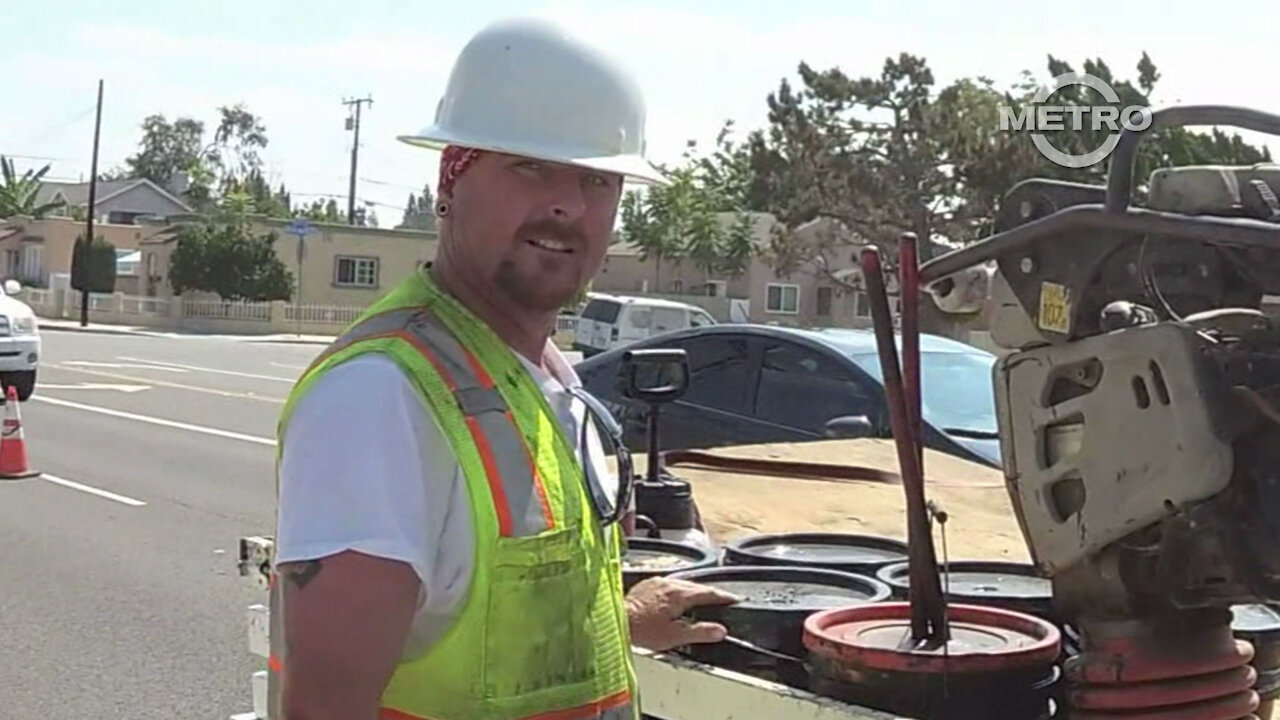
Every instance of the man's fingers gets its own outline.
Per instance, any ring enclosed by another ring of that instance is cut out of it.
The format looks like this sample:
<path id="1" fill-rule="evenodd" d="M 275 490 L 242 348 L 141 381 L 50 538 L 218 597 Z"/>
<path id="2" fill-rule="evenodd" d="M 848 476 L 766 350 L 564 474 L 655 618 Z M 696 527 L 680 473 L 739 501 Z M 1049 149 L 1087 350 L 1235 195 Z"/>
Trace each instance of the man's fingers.
<path id="1" fill-rule="evenodd" d="M 718 623 L 706 622 L 686 624 L 684 634 L 684 644 L 695 644 L 720 642 L 727 636 L 727 629 Z"/>

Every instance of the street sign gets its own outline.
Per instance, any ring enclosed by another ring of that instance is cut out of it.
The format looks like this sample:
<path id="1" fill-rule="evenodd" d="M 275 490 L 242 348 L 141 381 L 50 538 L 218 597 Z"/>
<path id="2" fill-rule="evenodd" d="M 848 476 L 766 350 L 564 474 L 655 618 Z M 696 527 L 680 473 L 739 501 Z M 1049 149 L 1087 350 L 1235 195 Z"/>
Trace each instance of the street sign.
<path id="1" fill-rule="evenodd" d="M 300 266 L 305 254 L 305 250 L 303 238 L 308 235 L 314 232 L 314 228 L 306 218 L 299 217 L 292 220 L 290 224 L 285 228 L 287 233 L 297 236 L 298 240 L 297 251 L 297 260 Z"/>
<path id="2" fill-rule="evenodd" d="M 301 295 L 303 268 L 305 253 L 305 246 L 304 237 L 314 232 L 314 228 L 306 218 L 298 217 L 292 220 L 286 228 L 287 233 L 297 236 L 296 260 L 297 264 L 297 281 L 298 295 L 293 301 L 300 306 L 302 301 Z M 295 306 L 295 321 L 297 334 L 301 336 L 301 313 Z"/>
<path id="3" fill-rule="evenodd" d="M 306 218 L 299 217 L 292 220 L 286 227 L 287 232 L 300 238 L 310 234 L 314 232 L 314 228 Z"/>

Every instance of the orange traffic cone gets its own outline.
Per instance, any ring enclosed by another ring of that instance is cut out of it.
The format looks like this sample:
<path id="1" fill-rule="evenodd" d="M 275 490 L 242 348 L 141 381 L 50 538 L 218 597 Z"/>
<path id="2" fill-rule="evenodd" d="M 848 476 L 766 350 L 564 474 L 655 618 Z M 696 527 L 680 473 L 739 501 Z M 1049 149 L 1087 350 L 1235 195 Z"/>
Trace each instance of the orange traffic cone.
<path id="1" fill-rule="evenodd" d="M 3 404 L 5 410 L 2 429 L 0 433 L 0 479 L 23 479 L 37 476 L 41 474 L 30 469 L 21 422 L 19 403 L 15 386 L 9 386 Z"/>

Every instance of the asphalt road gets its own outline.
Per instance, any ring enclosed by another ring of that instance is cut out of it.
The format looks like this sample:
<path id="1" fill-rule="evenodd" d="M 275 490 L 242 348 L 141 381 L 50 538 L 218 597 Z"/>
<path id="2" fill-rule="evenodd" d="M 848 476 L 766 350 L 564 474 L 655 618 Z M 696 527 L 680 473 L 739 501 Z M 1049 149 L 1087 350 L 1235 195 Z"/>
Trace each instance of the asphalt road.
<path id="1" fill-rule="evenodd" d="M 36 395 L 20 407 L 31 463 L 43 478 L 0 482 L 0 716 L 10 720 L 81 720 L 85 718 L 220 720 L 251 710 L 250 675 L 264 664 L 247 651 L 246 607 L 265 600 L 265 592 L 235 573 L 238 537 L 271 533 L 274 527 L 274 426 L 292 382 L 322 347 L 203 337 L 176 338 L 44 332 L 44 352 Z"/>

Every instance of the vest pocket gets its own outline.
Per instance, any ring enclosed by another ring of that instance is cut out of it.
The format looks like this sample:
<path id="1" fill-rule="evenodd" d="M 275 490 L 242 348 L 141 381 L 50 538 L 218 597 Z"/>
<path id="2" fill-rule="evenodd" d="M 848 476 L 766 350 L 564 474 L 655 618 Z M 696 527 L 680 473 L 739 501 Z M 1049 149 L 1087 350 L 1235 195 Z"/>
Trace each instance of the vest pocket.
<path id="1" fill-rule="evenodd" d="M 489 589 L 482 675 L 486 699 L 513 698 L 580 683 L 592 679 L 595 635 L 592 607 L 596 592 L 579 528 L 561 528 L 530 537 L 497 539 Z"/>

